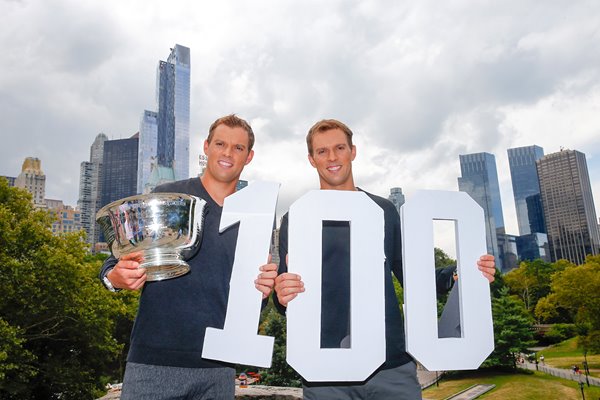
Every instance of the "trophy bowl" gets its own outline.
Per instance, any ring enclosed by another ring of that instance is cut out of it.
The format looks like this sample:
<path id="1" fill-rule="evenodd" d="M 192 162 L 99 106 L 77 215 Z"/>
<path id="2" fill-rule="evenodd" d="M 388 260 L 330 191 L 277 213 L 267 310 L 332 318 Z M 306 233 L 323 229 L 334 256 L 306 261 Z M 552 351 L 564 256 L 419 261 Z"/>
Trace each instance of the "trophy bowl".
<path id="1" fill-rule="evenodd" d="M 135 252 L 142 252 L 144 258 L 139 267 L 146 269 L 147 281 L 157 281 L 174 278 L 187 273 L 190 269 L 186 261 L 196 254 L 200 246 L 206 201 L 194 196 L 178 193 L 152 193 L 128 197 L 115 201 L 101 208 L 96 215 L 96 219 L 102 230 L 113 255 L 118 259 L 125 255 Z"/>

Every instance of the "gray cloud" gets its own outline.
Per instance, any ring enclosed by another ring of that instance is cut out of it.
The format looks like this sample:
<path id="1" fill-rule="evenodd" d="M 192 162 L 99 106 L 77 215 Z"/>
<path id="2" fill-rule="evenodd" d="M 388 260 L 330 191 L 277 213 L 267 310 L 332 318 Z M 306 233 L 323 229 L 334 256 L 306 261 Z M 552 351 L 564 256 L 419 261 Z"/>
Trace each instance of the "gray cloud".
<path id="1" fill-rule="evenodd" d="M 458 154 L 475 151 L 495 152 L 498 160 L 505 156 L 506 146 L 538 143 L 553 152 L 559 132 L 532 132 L 532 127 L 556 116 L 556 112 L 541 117 L 536 113 L 541 103 L 557 96 L 572 105 L 560 117 L 574 119 L 571 136 L 573 143 L 591 143 L 600 128 L 600 118 L 587 113 L 584 120 L 572 110 L 595 103 L 595 87 L 600 87 L 598 42 L 600 34 L 600 6 L 595 3 L 515 1 L 496 3 L 422 1 L 418 2 L 310 1 L 274 1 L 202 3 L 181 1 L 166 7 L 157 2 L 96 3 L 55 0 L 48 2 L 0 2 L 4 23 L 0 26 L 3 60 L 0 70 L 0 174 L 17 175 L 24 157 L 38 156 L 47 175 L 47 194 L 75 204 L 77 197 L 79 163 L 89 157 L 89 147 L 100 130 L 114 138 L 127 137 L 136 132 L 142 110 L 154 108 L 155 70 L 159 59 L 164 59 L 173 43 L 189 46 L 192 52 L 192 139 L 191 164 L 195 165 L 207 128 L 215 118 L 233 111 L 257 124 L 257 154 L 264 153 L 247 169 L 248 176 L 283 181 L 281 202 L 285 204 L 317 183 L 305 160 L 304 135 L 316 120 L 333 117 L 343 120 L 353 128 L 360 142 L 357 176 L 368 183 L 369 189 L 385 195 L 391 185 L 412 188 L 426 184 L 433 187 L 456 189 Z M 592 146 L 581 149 L 593 160 L 600 150 Z M 268 159 L 277 160 L 278 166 L 269 165 Z M 285 150 L 286 157 L 272 155 Z"/>

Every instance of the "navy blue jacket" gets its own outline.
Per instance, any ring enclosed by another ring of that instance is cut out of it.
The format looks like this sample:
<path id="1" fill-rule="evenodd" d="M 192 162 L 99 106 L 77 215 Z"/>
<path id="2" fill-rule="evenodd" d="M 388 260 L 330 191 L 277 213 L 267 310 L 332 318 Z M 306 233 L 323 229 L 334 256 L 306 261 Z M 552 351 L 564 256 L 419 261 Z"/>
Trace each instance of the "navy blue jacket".
<path id="1" fill-rule="evenodd" d="M 154 365 L 202 368 L 228 366 L 224 363 L 205 359 L 201 357 L 206 327 L 223 328 L 226 312 L 231 274 L 233 265 L 239 224 L 229 228 L 222 233 L 218 233 L 222 209 L 207 193 L 198 177 L 186 180 L 165 184 L 156 188 L 153 192 L 171 192 L 191 194 L 207 201 L 201 249 L 188 263 L 191 269 L 189 273 L 177 278 L 156 282 L 147 282 L 142 290 L 139 307 L 131 335 L 131 344 L 127 361 Z M 108 268 L 112 268 L 118 261 L 111 255 L 104 264 L 100 274 L 102 277 Z"/>

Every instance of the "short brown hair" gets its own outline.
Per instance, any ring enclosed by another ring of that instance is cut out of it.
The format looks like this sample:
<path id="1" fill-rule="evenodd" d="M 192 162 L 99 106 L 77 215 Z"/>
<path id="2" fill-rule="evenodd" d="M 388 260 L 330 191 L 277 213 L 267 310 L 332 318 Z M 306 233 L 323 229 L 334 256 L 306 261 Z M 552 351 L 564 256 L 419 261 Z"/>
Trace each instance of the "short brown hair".
<path id="1" fill-rule="evenodd" d="M 210 143 L 212 139 L 215 129 L 221 124 L 225 125 L 230 128 L 240 127 L 245 130 L 248 134 L 249 143 L 248 147 L 248 151 L 252 150 L 255 141 L 255 137 L 252 129 L 248 122 L 238 117 L 234 113 L 226 116 L 219 118 L 210 126 L 208 136 L 206 140 Z"/>
<path id="2" fill-rule="evenodd" d="M 353 146 L 352 139 L 353 133 L 348 126 L 341 122 L 337 120 L 333 119 L 326 119 L 320 121 L 315 124 L 310 128 L 306 138 L 307 146 L 309 154 L 312 156 L 313 152 L 312 140 L 315 134 L 335 129 L 339 129 L 345 133 L 347 138 L 348 144 L 351 148 Z"/>

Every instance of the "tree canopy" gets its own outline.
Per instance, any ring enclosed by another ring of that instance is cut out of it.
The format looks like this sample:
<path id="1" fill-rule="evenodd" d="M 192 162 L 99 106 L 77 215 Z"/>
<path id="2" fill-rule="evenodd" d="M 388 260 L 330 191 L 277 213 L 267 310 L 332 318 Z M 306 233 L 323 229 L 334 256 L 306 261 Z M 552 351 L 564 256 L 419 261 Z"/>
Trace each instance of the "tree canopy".
<path id="1" fill-rule="evenodd" d="M 533 320 L 522 301 L 518 298 L 509 294 L 507 288 L 501 290 L 498 297 L 492 299 L 492 308 L 494 329 L 495 349 L 485 362 L 485 366 L 505 366 L 516 368 L 516 361 L 520 353 L 527 353 L 529 347 L 534 345 L 532 329 Z"/>
<path id="2" fill-rule="evenodd" d="M 290 386 L 297 387 L 301 386 L 301 379 L 294 369 L 287 364 L 286 357 L 286 322 L 285 317 L 279 314 L 272 305 L 264 311 L 265 319 L 261 328 L 262 334 L 275 337 L 274 345 L 272 363 L 270 368 L 261 370 L 261 381 L 263 384 L 277 386 Z"/>
<path id="3" fill-rule="evenodd" d="M 30 195 L 21 189 L 10 187 L 4 179 L 0 179 L 0 293 L 0 399 L 79 399 L 101 394 L 104 385 L 110 379 L 117 378 L 124 342 L 117 339 L 119 325 L 131 324 L 136 304 L 135 295 L 128 294 L 116 296 L 104 289 L 96 277 L 100 261 L 85 262 L 86 248 L 82 233 L 53 236 L 50 229 L 51 218 L 46 211 L 33 208 Z"/>
<path id="4" fill-rule="evenodd" d="M 550 293 L 539 301 L 535 311 L 537 316 L 544 320 L 550 320 L 556 316 L 557 310 L 567 310 L 574 322 L 579 325 L 582 339 L 587 348 L 594 352 L 600 352 L 600 256 L 588 256 L 585 263 L 579 266 L 570 265 L 552 276 L 551 289 Z"/>
<path id="5" fill-rule="evenodd" d="M 533 312 L 539 300 L 549 294 L 551 289 L 551 279 L 554 274 L 572 265 L 567 260 L 561 260 L 555 263 L 550 263 L 537 259 L 532 261 L 525 261 L 521 262 L 519 268 L 513 270 L 504 275 L 504 281 L 509 288 L 511 293 L 519 296 L 522 300 L 529 311 Z"/>

